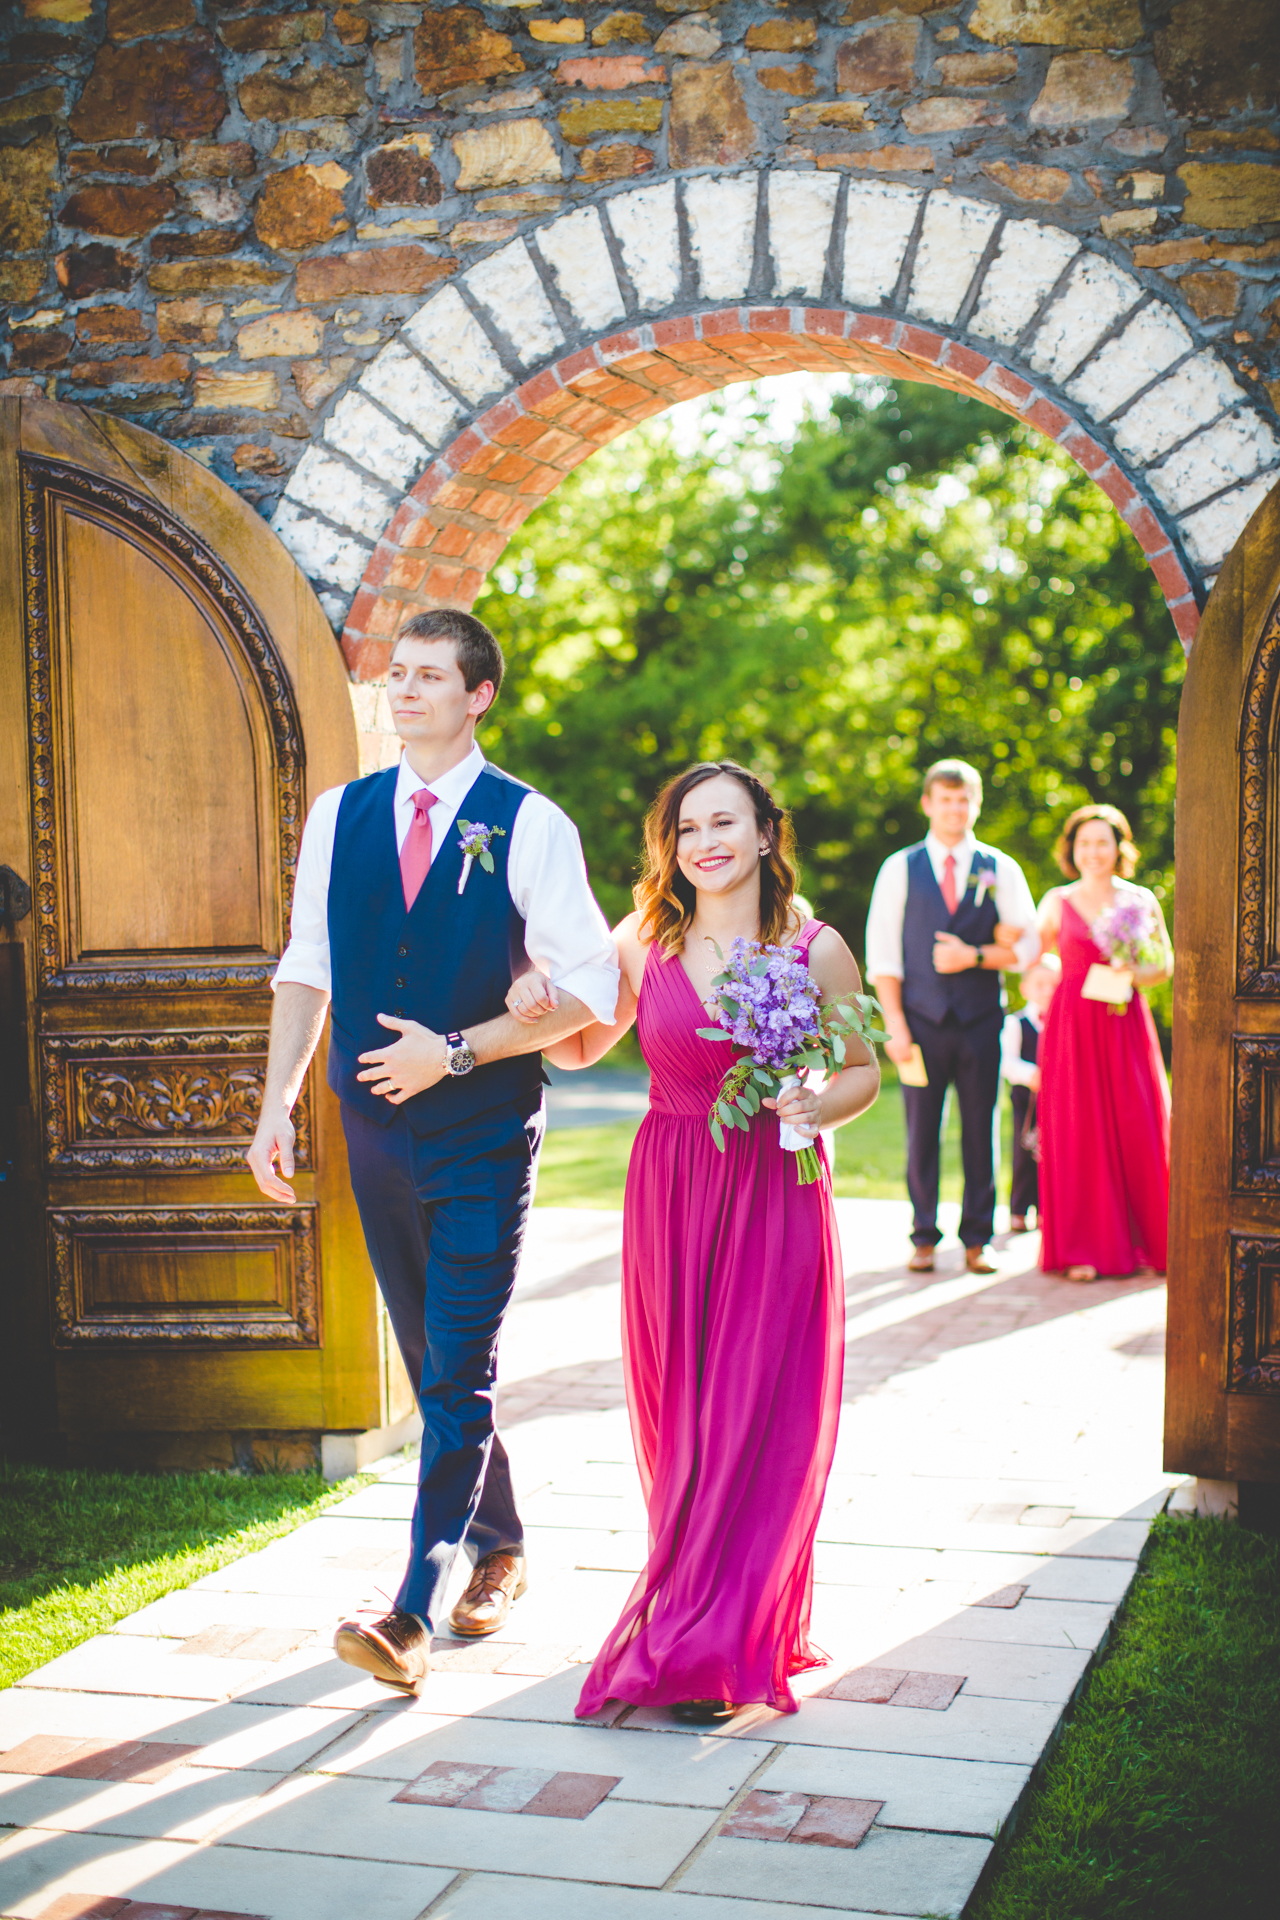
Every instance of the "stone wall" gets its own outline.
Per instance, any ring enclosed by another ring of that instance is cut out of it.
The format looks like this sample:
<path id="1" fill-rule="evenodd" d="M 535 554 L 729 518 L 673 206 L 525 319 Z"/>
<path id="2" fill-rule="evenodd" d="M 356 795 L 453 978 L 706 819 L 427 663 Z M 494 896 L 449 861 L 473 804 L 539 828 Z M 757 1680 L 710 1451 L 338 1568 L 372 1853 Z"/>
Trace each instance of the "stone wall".
<path id="1" fill-rule="evenodd" d="M 919 0 L 724 0 L 724 4 L 454 6 L 413 0 L 330 7 L 191 0 L 11 0 L 0 129 L 0 293 L 9 303 L 3 393 L 39 391 L 128 413 L 209 464 L 273 519 L 341 628 L 356 672 L 377 673 L 386 627 L 410 601 L 468 600 L 514 525 L 594 445 L 680 395 L 784 364 L 897 366 L 1026 410 L 1114 482 L 1189 636 L 1204 586 L 1278 464 L 1274 401 L 1280 398 L 1280 8 L 1264 0 L 972 0 L 933 9 Z M 902 331 L 928 321 L 932 346 Z"/>

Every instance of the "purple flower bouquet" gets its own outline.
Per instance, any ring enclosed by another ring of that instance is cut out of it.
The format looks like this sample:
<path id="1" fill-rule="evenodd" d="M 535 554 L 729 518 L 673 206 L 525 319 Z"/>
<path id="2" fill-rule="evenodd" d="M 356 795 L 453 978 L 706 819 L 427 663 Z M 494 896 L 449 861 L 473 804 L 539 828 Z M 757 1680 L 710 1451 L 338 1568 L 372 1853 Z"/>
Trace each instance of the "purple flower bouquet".
<path id="1" fill-rule="evenodd" d="M 1157 964 L 1163 957 L 1162 945 L 1158 937 L 1156 916 L 1150 901 L 1136 894 L 1122 896 L 1093 922 L 1090 931 L 1094 941 L 1109 963 L 1109 968 L 1128 989 L 1121 998 L 1113 983 L 1085 980 L 1084 997 L 1106 999 L 1109 1013 L 1124 1014 L 1132 995 L 1132 971 L 1139 966 Z M 1095 966 L 1090 969 L 1090 976 L 1104 970 Z"/>
<path id="2" fill-rule="evenodd" d="M 731 1043 L 744 1051 L 726 1073 L 708 1117 L 715 1145 L 724 1152 L 725 1128 L 736 1127 L 747 1132 L 765 1097 L 774 1097 L 815 1069 L 838 1072 L 845 1065 L 848 1037 L 855 1037 L 871 1045 L 888 1037 L 872 1020 L 883 1011 L 871 996 L 858 994 L 824 1009 L 817 984 L 796 949 L 737 938 L 731 945 L 728 963 L 712 983 L 719 1009 L 719 1026 L 697 1030 L 701 1038 Z M 820 1166 L 815 1146 L 797 1129 L 784 1123 L 780 1135 L 783 1148 L 796 1154 L 798 1184 L 810 1184 L 819 1177 Z"/>

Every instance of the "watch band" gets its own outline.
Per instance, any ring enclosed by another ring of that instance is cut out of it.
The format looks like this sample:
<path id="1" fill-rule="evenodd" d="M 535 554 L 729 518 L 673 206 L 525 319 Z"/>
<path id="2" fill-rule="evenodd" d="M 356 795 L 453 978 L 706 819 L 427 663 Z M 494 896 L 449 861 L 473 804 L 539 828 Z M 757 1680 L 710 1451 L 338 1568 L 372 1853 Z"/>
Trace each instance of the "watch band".
<path id="1" fill-rule="evenodd" d="M 975 945 L 975 967 L 982 970 L 985 966 L 985 959 L 984 950 L 981 945 Z"/>

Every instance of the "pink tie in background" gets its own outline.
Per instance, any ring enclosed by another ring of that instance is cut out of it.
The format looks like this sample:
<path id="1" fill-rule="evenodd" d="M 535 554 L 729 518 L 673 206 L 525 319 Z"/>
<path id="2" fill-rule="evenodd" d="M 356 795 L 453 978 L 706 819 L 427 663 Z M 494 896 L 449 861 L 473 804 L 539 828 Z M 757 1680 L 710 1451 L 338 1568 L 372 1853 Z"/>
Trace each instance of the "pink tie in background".
<path id="1" fill-rule="evenodd" d="M 411 908 L 430 867 L 432 854 L 432 833 L 428 812 L 435 803 L 436 797 L 429 789 L 421 788 L 413 795 L 414 815 L 399 855 L 406 910 Z"/>
<path id="2" fill-rule="evenodd" d="M 953 854 L 948 853 L 945 859 L 941 891 L 949 915 L 955 915 L 958 903 L 955 876 L 956 861 Z M 428 828 L 427 843 L 429 851 L 430 837 Z"/>

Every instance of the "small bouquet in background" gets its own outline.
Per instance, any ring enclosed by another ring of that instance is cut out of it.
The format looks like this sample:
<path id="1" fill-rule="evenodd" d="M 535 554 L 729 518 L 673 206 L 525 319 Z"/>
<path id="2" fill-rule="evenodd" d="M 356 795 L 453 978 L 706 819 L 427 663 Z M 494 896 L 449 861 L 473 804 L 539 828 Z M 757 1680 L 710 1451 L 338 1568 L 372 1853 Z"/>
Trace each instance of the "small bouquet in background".
<path id="1" fill-rule="evenodd" d="M 872 997 L 859 994 L 824 1009 L 817 984 L 795 949 L 737 938 L 731 945 L 727 967 L 711 982 L 719 1008 L 719 1026 L 697 1030 L 704 1039 L 731 1043 L 745 1051 L 726 1072 L 707 1120 L 716 1146 L 723 1153 L 726 1128 L 736 1127 L 747 1132 L 765 1097 L 776 1097 L 813 1069 L 838 1072 L 845 1066 L 848 1038 L 855 1037 L 871 1045 L 888 1037 L 872 1020 L 882 1010 Z M 817 1181 L 820 1165 L 815 1147 L 798 1129 L 785 1123 L 780 1128 L 781 1146 L 797 1155 L 798 1184 Z"/>
<path id="2" fill-rule="evenodd" d="M 1093 940 L 1108 961 L 1107 966 L 1091 965 L 1081 991 L 1084 998 L 1106 1001 L 1109 1013 L 1125 1013 L 1133 992 L 1133 970 L 1140 966 L 1158 964 L 1163 957 L 1155 913 L 1150 901 L 1137 894 L 1122 896 L 1093 922 L 1090 930 Z"/>

